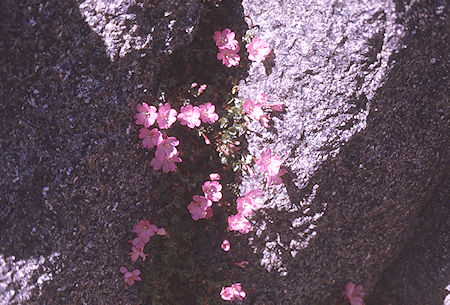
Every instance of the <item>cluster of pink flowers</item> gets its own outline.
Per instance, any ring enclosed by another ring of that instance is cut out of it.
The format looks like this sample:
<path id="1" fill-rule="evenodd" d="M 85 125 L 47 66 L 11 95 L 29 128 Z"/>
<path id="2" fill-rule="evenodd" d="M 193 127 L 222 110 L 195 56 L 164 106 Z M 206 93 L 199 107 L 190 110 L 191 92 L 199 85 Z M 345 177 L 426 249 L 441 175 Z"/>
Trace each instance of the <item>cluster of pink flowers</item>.
<path id="1" fill-rule="evenodd" d="M 243 291 L 240 283 L 234 283 L 236 284 L 232 284 L 232 286 L 228 287 L 222 287 L 221 293 L 220 294 L 223 300 L 230 301 L 236 299 L 241 300 L 246 297 L 246 293 Z"/>
<path id="2" fill-rule="evenodd" d="M 267 174 L 267 185 L 270 185 L 272 183 L 276 185 L 278 184 L 282 184 L 282 180 L 281 176 L 287 173 L 287 170 L 280 168 L 282 162 L 279 156 L 272 155 L 270 148 L 266 148 L 263 152 L 261 152 L 260 158 L 256 163 L 257 166 L 259 166 L 260 170 Z"/>
<path id="3" fill-rule="evenodd" d="M 213 215 L 212 204 L 221 200 L 222 198 L 222 186 L 219 182 L 220 178 L 220 175 L 216 173 L 212 173 L 210 176 L 210 181 L 206 181 L 202 186 L 204 194 L 203 196 L 195 195 L 193 196 L 193 200 L 187 207 L 190 213 L 193 220 L 206 219 L 210 219 Z"/>
<path id="4" fill-rule="evenodd" d="M 260 121 L 263 126 L 267 128 L 269 127 L 269 122 L 270 120 L 267 114 L 265 114 L 264 109 L 269 109 L 273 111 L 280 111 L 280 112 L 284 110 L 284 103 L 272 104 L 268 104 L 268 96 L 263 92 L 258 94 L 254 100 L 249 99 L 245 99 L 242 106 L 245 113 L 247 113 L 250 118 Z"/>
<path id="5" fill-rule="evenodd" d="M 346 284 L 345 289 L 342 293 L 345 299 L 350 302 L 351 305 L 363 305 L 363 298 L 365 294 L 363 291 L 363 287 L 360 285 L 356 286 L 354 283 L 350 282 Z"/>
<path id="6" fill-rule="evenodd" d="M 156 146 L 155 156 L 150 163 L 154 170 L 161 170 L 166 173 L 174 171 L 177 169 L 176 163 L 182 162 L 177 149 L 179 142 L 175 137 L 169 137 L 161 132 L 159 129 L 168 129 L 178 120 L 181 125 L 185 125 L 190 128 L 198 127 L 203 123 L 213 124 L 218 120 L 218 116 L 215 112 L 215 106 L 208 102 L 198 106 L 189 105 L 181 107 L 179 115 L 175 109 L 172 109 L 169 102 L 159 106 L 158 111 L 155 106 L 150 106 L 145 102 L 136 106 L 138 113 L 134 114 L 135 124 L 145 126 L 140 129 L 139 136 L 142 141 L 143 147 L 150 149 Z M 159 128 L 148 129 L 156 122 Z M 205 86 L 202 90 L 206 89 L 206 85 L 201 86 Z"/>
<path id="7" fill-rule="evenodd" d="M 138 234 L 134 239 L 129 241 L 131 244 L 131 251 L 129 255 L 132 261 L 133 262 L 137 261 L 140 256 L 144 262 L 148 254 L 144 254 L 144 246 L 149 242 L 150 238 L 156 234 L 159 235 L 165 235 L 167 234 L 164 228 L 158 228 L 146 220 L 142 220 L 134 226 L 133 231 Z M 134 281 L 140 281 L 141 279 L 139 276 L 140 272 L 137 268 L 133 272 L 129 272 L 126 267 L 121 267 L 120 270 L 124 275 L 124 280 L 129 286 L 133 285 Z"/>
<path id="8" fill-rule="evenodd" d="M 238 231 L 243 234 L 247 234 L 251 229 L 251 225 L 247 218 L 253 214 L 253 211 L 258 209 L 262 206 L 263 202 L 259 197 L 262 195 L 262 191 L 259 189 L 254 189 L 256 190 L 251 190 L 245 193 L 244 196 L 237 199 L 237 209 L 238 213 L 234 215 L 228 216 L 228 228 L 232 231 Z"/>
<path id="9" fill-rule="evenodd" d="M 238 41 L 235 38 L 235 33 L 230 30 L 227 28 L 221 32 L 216 30 L 213 37 L 217 47 L 218 47 L 219 51 L 217 54 L 217 59 L 222 61 L 223 64 L 228 67 L 235 66 L 239 65 L 240 58 L 238 54 L 240 49 Z"/>

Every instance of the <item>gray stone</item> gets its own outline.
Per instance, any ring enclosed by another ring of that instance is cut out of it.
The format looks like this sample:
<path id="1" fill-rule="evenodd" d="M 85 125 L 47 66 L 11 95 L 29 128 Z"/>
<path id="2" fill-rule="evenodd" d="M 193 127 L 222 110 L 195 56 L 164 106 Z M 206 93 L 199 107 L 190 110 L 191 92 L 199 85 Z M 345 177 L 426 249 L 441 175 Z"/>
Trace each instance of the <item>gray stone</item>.
<path id="1" fill-rule="evenodd" d="M 243 274 L 246 289 L 255 292 L 247 298 L 247 304 L 333 304 L 339 302 L 341 292 L 348 280 L 360 284 L 370 293 L 383 273 L 400 253 L 414 233 L 413 229 L 430 193 L 438 182 L 447 160 L 449 126 L 447 51 L 446 11 L 444 2 L 415 1 L 409 4 L 398 1 L 365 1 L 361 2 L 329 1 L 244 1 L 244 12 L 258 26 L 251 30 L 258 36 L 266 39 L 273 48 L 273 52 L 263 64 L 252 63 L 248 76 L 239 86 L 241 98 L 254 98 L 259 91 L 267 92 L 271 103 L 285 102 L 286 112 L 273 118 L 273 126 L 265 130 L 258 121 L 250 124 L 251 133 L 247 136 L 250 154 L 257 157 L 266 146 L 281 157 L 288 172 L 282 186 L 265 187 L 264 174 L 243 177 L 242 191 L 257 187 L 264 188 L 266 205 L 253 219 L 255 229 L 241 248 L 242 254 L 262 267 L 249 270 Z M 419 300 L 410 299 L 408 304 L 420 304 Z M 426 293 L 431 294 L 434 290 L 430 288 Z"/>

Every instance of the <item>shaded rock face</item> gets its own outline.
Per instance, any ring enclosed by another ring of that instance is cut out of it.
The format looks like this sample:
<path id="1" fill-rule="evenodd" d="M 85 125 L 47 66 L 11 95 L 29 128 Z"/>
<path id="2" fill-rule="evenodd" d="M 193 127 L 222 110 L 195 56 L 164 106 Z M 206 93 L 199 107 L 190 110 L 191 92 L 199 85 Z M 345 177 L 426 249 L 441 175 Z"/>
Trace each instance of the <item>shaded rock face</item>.
<path id="1" fill-rule="evenodd" d="M 265 38 L 273 47 L 273 52 L 263 64 L 252 64 L 247 78 L 240 83 L 240 95 L 244 98 L 254 98 L 258 92 L 265 91 L 273 103 L 285 102 L 286 112 L 273 120 L 273 126 L 267 130 L 257 122 L 250 124 L 251 133 L 248 137 L 250 153 L 256 157 L 267 147 L 281 157 L 288 172 L 282 186 L 266 187 L 264 175 L 260 173 L 252 177 L 243 176 L 242 192 L 255 187 L 265 188 L 266 206 L 253 219 L 255 228 L 241 251 L 268 271 L 250 271 L 244 275 L 247 290 L 256 292 L 247 298 L 247 304 L 338 304 L 344 286 L 350 280 L 364 286 L 367 292 L 371 292 L 378 280 L 414 234 L 414 227 L 445 166 L 448 141 L 448 84 L 445 21 L 447 17 L 444 2 L 417 1 L 411 4 L 394 1 L 367 1 L 355 3 L 340 1 L 244 1 L 244 13 L 252 18 L 257 36 Z M 408 303 L 401 299 L 396 304 L 420 303 L 427 298 L 414 300 L 412 295 Z M 421 292 L 429 297 L 436 290 L 430 289 Z"/>
<path id="2" fill-rule="evenodd" d="M 0 5 L 0 143 L 1 147 L 0 164 L 0 304 L 118 304 L 141 303 L 134 289 L 126 290 L 118 268 L 130 262 L 126 255 L 129 250 L 128 240 L 131 227 L 140 219 L 150 216 L 154 207 L 151 187 L 154 175 L 149 165 L 149 157 L 145 151 L 138 149 L 137 130 L 131 119 L 138 100 L 152 98 L 155 74 L 172 51 L 190 42 L 196 27 L 200 9 L 199 1 L 30 1 L 2 1 Z"/>

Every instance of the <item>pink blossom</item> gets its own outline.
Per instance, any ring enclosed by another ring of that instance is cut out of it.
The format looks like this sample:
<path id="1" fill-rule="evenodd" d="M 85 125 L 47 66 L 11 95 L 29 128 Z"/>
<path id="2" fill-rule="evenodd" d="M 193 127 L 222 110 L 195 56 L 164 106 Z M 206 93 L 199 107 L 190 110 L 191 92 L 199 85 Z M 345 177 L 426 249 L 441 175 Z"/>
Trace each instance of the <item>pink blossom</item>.
<path id="1" fill-rule="evenodd" d="M 246 99 L 243 103 L 242 106 L 244 111 L 252 118 L 256 120 L 260 120 L 260 119 L 264 114 L 262 107 L 262 105 L 255 100 Z"/>
<path id="2" fill-rule="evenodd" d="M 221 177 L 219 173 L 211 173 L 209 176 L 210 180 L 215 181 L 217 181 L 221 179 Z"/>
<path id="3" fill-rule="evenodd" d="M 200 118 L 203 123 L 207 123 L 211 124 L 215 123 L 218 119 L 219 118 L 217 114 L 216 112 L 215 114 L 215 106 L 209 102 L 202 105 L 199 105 L 200 114 Z"/>
<path id="4" fill-rule="evenodd" d="M 207 181 L 202 185 L 202 189 L 205 195 L 205 197 L 214 202 L 219 202 L 222 197 L 222 192 L 221 194 L 222 186 L 218 181 Z"/>
<path id="5" fill-rule="evenodd" d="M 140 248 L 132 247 L 132 252 L 129 253 L 130 257 L 132 261 L 133 262 L 134 262 L 140 257 L 142 257 L 142 260 L 145 261 L 146 256 L 148 256 L 149 255 L 144 253 L 142 248 Z"/>
<path id="6" fill-rule="evenodd" d="M 244 216 L 251 216 L 253 213 L 253 211 L 258 209 L 262 206 L 263 202 L 262 201 L 259 197 L 262 195 L 262 191 L 259 189 L 254 189 L 256 190 L 251 190 L 247 192 L 244 196 L 237 199 L 237 209 L 238 213 L 240 213 Z"/>
<path id="7" fill-rule="evenodd" d="M 260 168 L 263 171 L 267 172 L 268 175 L 273 177 L 277 175 L 280 169 L 280 167 L 282 163 L 281 159 L 277 156 L 276 155 L 272 155 L 270 148 L 266 148 L 261 154 L 260 158 L 256 163 Z"/>
<path id="8" fill-rule="evenodd" d="M 207 198 L 203 196 L 194 195 L 193 197 L 193 201 L 187 207 L 190 213 L 193 220 L 197 220 L 199 219 L 206 218 L 207 214 L 212 211 L 207 211 L 207 208 L 211 206 L 212 205 L 212 201 Z"/>
<path id="9" fill-rule="evenodd" d="M 237 215 L 232 215 L 228 217 L 228 226 L 230 230 L 234 231 L 238 231 L 243 234 L 247 234 L 250 230 L 251 229 L 251 225 L 249 221 L 240 213 L 235 214 Z"/>
<path id="10" fill-rule="evenodd" d="M 230 243 L 229 241 L 225 239 L 222 243 L 221 246 L 222 249 L 227 252 L 230 250 Z"/>
<path id="11" fill-rule="evenodd" d="M 124 282 L 130 286 L 134 284 L 134 281 L 141 281 L 141 278 L 139 277 L 140 273 L 140 270 L 136 269 L 134 271 L 130 272 L 126 268 L 122 266 L 121 268 L 120 266 L 120 272 L 124 274 Z"/>
<path id="12" fill-rule="evenodd" d="M 201 115 L 199 107 L 190 105 L 185 106 L 181 107 L 181 111 L 178 115 L 178 121 L 179 119 L 181 125 L 187 125 L 187 127 L 192 128 L 200 126 L 201 122 L 200 119 L 200 115 Z"/>
<path id="13" fill-rule="evenodd" d="M 217 58 L 218 60 L 222 60 L 222 63 L 227 67 L 235 66 L 239 65 L 240 58 L 238 54 L 239 50 L 239 45 L 235 50 L 228 48 L 220 49 L 218 54 L 217 52 Z"/>
<path id="14" fill-rule="evenodd" d="M 204 92 L 206 90 L 207 86 L 206 84 L 203 84 L 198 88 L 197 95 L 198 96 Z"/>
<path id="15" fill-rule="evenodd" d="M 239 283 L 234 283 L 236 284 L 232 284 L 232 286 L 228 287 L 222 287 L 221 293 L 220 294 L 222 298 L 223 299 L 229 301 L 236 299 L 241 300 L 246 297 L 246 292 L 242 291 L 241 284 Z"/>
<path id="16" fill-rule="evenodd" d="M 226 49 L 224 48 L 234 49 L 238 47 L 238 43 L 235 39 L 235 33 L 230 30 L 230 29 L 227 28 L 221 32 L 219 31 L 215 31 L 213 37 L 217 47 L 220 49 Z"/>
<path id="17" fill-rule="evenodd" d="M 141 103 L 143 104 L 138 104 L 136 107 L 138 112 L 133 117 L 136 121 L 134 122 L 138 125 L 144 125 L 145 128 L 147 128 L 154 124 L 157 117 L 156 109 L 154 106 L 150 106 L 149 107 L 147 103 Z"/>
<path id="18" fill-rule="evenodd" d="M 158 110 L 158 113 L 157 120 L 159 128 L 164 129 L 168 129 L 176 120 L 177 115 L 177 111 L 175 109 L 171 109 L 171 107 L 170 103 L 164 103 L 166 104 L 160 106 Z"/>
<path id="19" fill-rule="evenodd" d="M 139 236 L 135 238 L 134 239 L 129 241 L 132 245 L 132 246 L 137 248 L 139 249 L 143 249 L 146 243 L 148 243 L 149 239 L 147 236 Z"/>
<path id="20" fill-rule="evenodd" d="M 133 231 L 138 234 L 138 236 L 148 240 L 153 236 L 154 236 L 157 230 L 158 230 L 156 226 L 150 223 L 146 220 L 140 220 L 139 223 L 134 226 Z"/>
<path id="21" fill-rule="evenodd" d="M 155 152 L 155 157 L 160 160 L 168 159 L 172 157 L 176 154 L 177 154 L 177 150 L 175 147 L 179 145 L 179 141 L 174 137 L 169 137 L 165 139 L 158 145 L 157 144 L 157 148 Z"/>
<path id="22" fill-rule="evenodd" d="M 182 160 L 179 156 L 179 154 L 178 150 L 175 154 L 168 158 L 164 159 L 159 159 L 156 157 L 153 158 L 150 163 L 154 170 L 158 170 L 162 168 L 163 172 L 167 173 L 172 171 L 176 171 L 177 168 L 176 163 L 179 163 L 183 161 Z"/>
<path id="23" fill-rule="evenodd" d="M 251 42 L 251 43 L 246 45 L 247 50 L 249 54 L 249 60 L 257 62 L 262 62 L 271 51 L 271 48 L 267 45 L 265 40 L 257 37 L 254 37 Z"/>
<path id="24" fill-rule="evenodd" d="M 143 139 L 142 141 L 142 145 L 147 148 L 152 148 L 160 144 L 163 140 L 163 136 L 161 132 L 156 128 L 154 128 L 150 130 L 146 128 L 140 128 L 139 138 Z"/>
<path id="25" fill-rule="evenodd" d="M 284 169 L 280 169 L 277 175 L 271 176 L 269 174 L 267 181 L 267 185 L 270 185 L 272 183 L 276 185 L 282 184 L 283 182 L 281 177 L 288 172 Z"/>
<path id="26" fill-rule="evenodd" d="M 342 293 L 345 298 L 345 299 L 349 301 L 351 305 L 363 305 L 363 297 L 365 294 L 363 291 L 363 286 L 359 285 L 355 287 L 355 283 L 350 282 L 346 284 L 345 289 Z"/>

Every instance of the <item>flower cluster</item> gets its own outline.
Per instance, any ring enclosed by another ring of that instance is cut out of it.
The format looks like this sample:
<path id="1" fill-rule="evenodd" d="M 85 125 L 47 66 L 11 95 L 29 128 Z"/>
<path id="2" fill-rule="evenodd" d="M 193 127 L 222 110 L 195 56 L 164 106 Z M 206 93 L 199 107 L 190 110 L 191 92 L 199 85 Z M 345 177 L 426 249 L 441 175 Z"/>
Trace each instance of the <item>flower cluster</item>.
<path id="1" fill-rule="evenodd" d="M 260 170 L 267 174 L 267 185 L 270 185 L 272 183 L 276 185 L 282 183 L 282 176 L 288 172 L 284 169 L 280 169 L 282 162 L 279 156 L 272 155 L 270 148 L 266 148 L 262 153 L 261 151 L 260 159 L 256 163 L 257 166 L 259 166 Z"/>
<path id="2" fill-rule="evenodd" d="M 239 283 L 234 283 L 236 284 L 232 284 L 232 286 L 228 287 L 222 287 L 221 293 L 220 294 L 223 300 L 230 301 L 236 299 L 241 300 L 245 298 L 246 294 L 243 290 L 242 292 L 241 284 Z"/>
<path id="3" fill-rule="evenodd" d="M 207 220 L 213 216 L 212 203 L 220 201 L 222 198 L 222 192 L 221 194 L 222 186 L 218 180 L 220 180 L 220 175 L 216 173 L 212 173 L 210 176 L 210 181 L 206 181 L 202 186 L 204 194 L 203 196 L 195 195 L 193 196 L 193 200 L 187 207 L 190 213 L 193 220 L 197 220 L 206 218 Z"/>
<path id="4" fill-rule="evenodd" d="M 363 287 L 360 285 L 356 286 L 354 283 L 350 282 L 346 284 L 345 289 L 342 293 L 345 299 L 350 302 L 351 305 L 363 305 L 363 297 L 365 294 L 363 291 Z"/>
<path id="5" fill-rule="evenodd" d="M 234 215 L 228 216 L 228 228 L 232 231 L 238 231 L 243 234 L 247 234 L 251 229 L 251 225 L 247 218 L 253 214 L 253 211 L 258 209 L 262 206 L 263 202 L 258 198 L 262 195 L 262 191 L 259 189 L 254 189 L 256 190 L 251 190 L 245 193 L 244 196 L 237 199 L 237 209 L 238 213 Z"/>
<path id="6" fill-rule="evenodd" d="M 280 112 L 284 110 L 284 104 L 281 103 L 277 104 L 268 104 L 268 96 L 263 92 L 258 94 L 254 100 L 247 99 L 243 102 L 242 107 L 245 113 L 252 119 L 260 121 L 263 126 L 267 128 L 269 127 L 269 122 L 270 120 L 267 114 L 265 114 L 264 109 L 269 109 L 273 111 L 280 111 Z"/>
<path id="7" fill-rule="evenodd" d="M 137 261 L 140 256 L 144 262 L 148 254 L 144 254 L 144 246 L 149 242 L 150 238 L 156 234 L 159 235 L 165 235 L 167 234 L 164 228 L 158 228 L 146 220 L 142 220 L 134 226 L 133 231 L 138 234 L 134 239 L 129 241 L 131 244 L 131 251 L 129 254 L 132 261 L 133 262 Z M 140 282 L 141 278 L 139 277 L 140 271 L 137 269 L 130 273 L 125 267 L 121 267 L 120 272 L 124 274 L 124 280 L 129 286 L 133 285 L 135 280 Z"/>
<path id="8" fill-rule="evenodd" d="M 235 33 L 230 30 L 227 28 L 221 32 L 216 30 L 213 37 L 217 47 L 218 47 L 219 51 L 217 54 L 217 59 L 222 61 L 223 64 L 228 67 L 235 66 L 239 65 L 240 58 L 238 54 L 240 49 L 238 41 L 235 38 Z"/>
<path id="9" fill-rule="evenodd" d="M 139 137 L 142 141 L 143 147 L 150 149 L 156 147 L 155 156 L 150 163 L 154 170 L 161 170 L 166 173 L 175 171 L 177 168 L 176 163 L 182 162 L 177 149 L 179 142 L 175 137 L 169 137 L 158 129 L 168 129 L 178 120 L 181 125 L 185 125 L 190 128 L 198 127 L 203 123 L 213 124 L 218 120 L 218 116 L 215 112 L 215 106 L 208 102 L 198 106 L 186 105 L 188 106 L 182 106 L 179 113 L 174 109 L 172 109 L 169 102 L 159 106 L 158 111 L 155 106 L 150 106 L 145 102 L 136 106 L 138 113 L 134 114 L 135 123 L 139 125 L 145 125 L 139 132 Z M 159 128 L 148 129 L 156 122 Z M 206 85 L 201 86 L 202 91 L 206 89 Z"/>

